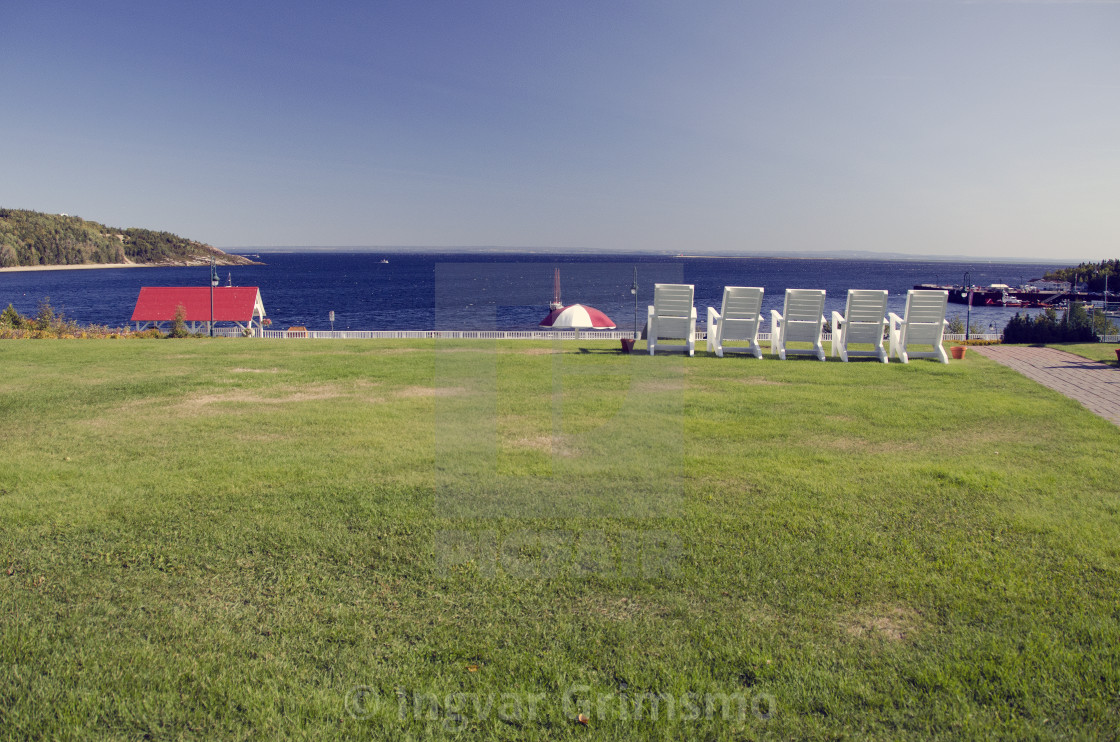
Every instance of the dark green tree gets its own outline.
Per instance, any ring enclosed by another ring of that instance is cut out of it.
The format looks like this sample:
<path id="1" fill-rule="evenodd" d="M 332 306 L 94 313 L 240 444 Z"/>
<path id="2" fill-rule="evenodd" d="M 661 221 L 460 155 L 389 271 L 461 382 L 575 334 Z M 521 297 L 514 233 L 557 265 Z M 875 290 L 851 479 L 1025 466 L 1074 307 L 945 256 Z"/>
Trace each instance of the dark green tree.
<path id="1" fill-rule="evenodd" d="M 6 328 L 19 329 L 25 326 L 28 321 L 15 309 L 10 302 L 6 309 L 0 312 L 0 327 Z"/>
<path id="2" fill-rule="evenodd" d="M 172 328 L 168 336 L 172 338 L 184 338 L 190 336 L 185 323 L 186 311 L 184 306 L 181 304 L 176 307 Z"/>
<path id="3" fill-rule="evenodd" d="M 1041 344 L 1067 342 L 1094 342 L 1098 339 L 1088 315 L 1083 306 L 1075 302 L 1060 320 L 1053 308 L 1048 308 L 1033 318 L 1016 313 L 1004 329 L 1003 343 L 1018 343 Z"/>
<path id="4" fill-rule="evenodd" d="M 44 298 L 39 302 L 37 313 L 34 321 L 35 329 L 42 331 L 50 330 L 56 319 L 56 314 L 50 302 L 49 296 Z"/>

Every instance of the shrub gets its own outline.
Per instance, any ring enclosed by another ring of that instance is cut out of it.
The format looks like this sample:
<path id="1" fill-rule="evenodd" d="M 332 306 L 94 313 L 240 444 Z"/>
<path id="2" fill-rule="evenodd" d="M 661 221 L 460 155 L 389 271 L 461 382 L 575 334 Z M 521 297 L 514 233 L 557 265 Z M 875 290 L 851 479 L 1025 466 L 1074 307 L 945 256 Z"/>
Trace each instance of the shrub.
<path id="1" fill-rule="evenodd" d="M 27 321 L 13 306 L 10 302 L 6 309 L 0 312 L 0 329 L 21 329 Z"/>
<path id="2" fill-rule="evenodd" d="M 62 338 L 75 335 L 81 330 L 76 322 L 68 318 L 60 311 L 56 312 L 50 303 L 49 297 L 44 297 L 39 303 L 36 318 L 28 323 L 37 331 L 36 337 L 47 338 L 55 337 Z"/>
<path id="3" fill-rule="evenodd" d="M 33 319 L 21 315 L 11 303 L 0 314 L 0 339 L 99 339 L 129 337 L 129 328 L 113 328 L 103 325 L 91 324 L 84 327 L 53 308 L 48 297 L 39 302 L 37 313 Z"/>
<path id="4" fill-rule="evenodd" d="M 186 309 L 181 303 L 176 308 L 175 314 L 171 331 L 167 336 L 171 338 L 184 338 L 189 336 L 185 321 Z"/>
<path id="5" fill-rule="evenodd" d="M 38 305 L 38 310 L 34 322 L 35 329 L 39 331 L 45 331 L 49 329 L 55 321 L 55 313 L 50 303 L 49 296 L 43 298 Z"/>
<path id="6" fill-rule="evenodd" d="M 1094 308 L 1091 321 L 1094 332 L 1099 335 L 1107 335 L 1118 334 L 1118 328 L 1105 313 L 1104 311 L 1098 308 Z"/>
<path id="7" fill-rule="evenodd" d="M 1066 342 L 1097 342 L 1097 336 L 1083 306 L 1075 301 L 1060 320 L 1054 310 L 1050 308 L 1032 318 L 1018 313 L 1010 320 L 1004 330 L 1003 339 L 1005 343 L 1025 343 L 1040 344 Z"/>

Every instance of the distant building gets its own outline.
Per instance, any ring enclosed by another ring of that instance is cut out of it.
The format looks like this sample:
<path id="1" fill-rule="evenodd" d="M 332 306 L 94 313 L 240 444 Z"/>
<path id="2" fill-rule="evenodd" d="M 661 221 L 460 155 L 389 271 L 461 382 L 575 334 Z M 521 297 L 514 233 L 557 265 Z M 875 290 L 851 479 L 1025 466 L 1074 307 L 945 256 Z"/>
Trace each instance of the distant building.
<path id="1" fill-rule="evenodd" d="M 1049 293 L 1056 292 L 1066 292 L 1070 291 L 1070 283 L 1068 282 L 1047 280 L 1043 279 L 1032 279 L 1026 283 L 1028 288 L 1041 292 Z"/>
<path id="2" fill-rule="evenodd" d="M 258 287 L 151 287 L 142 287 L 130 321 L 136 323 L 137 330 L 153 327 L 163 330 L 166 323 L 173 322 L 179 307 L 183 307 L 185 320 L 191 332 L 198 332 L 210 322 L 231 322 L 243 330 L 249 329 L 259 332 L 266 314 Z"/>

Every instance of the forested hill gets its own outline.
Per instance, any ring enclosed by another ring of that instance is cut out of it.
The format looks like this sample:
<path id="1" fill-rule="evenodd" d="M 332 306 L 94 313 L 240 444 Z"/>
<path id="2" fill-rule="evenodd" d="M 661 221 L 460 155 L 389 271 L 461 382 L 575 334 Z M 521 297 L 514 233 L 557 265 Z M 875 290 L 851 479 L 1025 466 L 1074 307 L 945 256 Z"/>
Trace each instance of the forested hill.
<path id="1" fill-rule="evenodd" d="M 118 229 L 75 216 L 48 214 L 32 211 L 0 208 L 0 267 L 113 263 L 127 263 L 165 265 L 195 265 L 208 263 L 213 256 L 219 265 L 253 264 L 246 258 L 226 253 L 211 246 L 168 233 L 136 228 Z"/>
<path id="2" fill-rule="evenodd" d="M 1110 285 L 1110 293 L 1114 292 L 1120 285 L 1120 259 L 1103 260 L 1099 263 L 1089 263 L 1083 262 L 1076 267 L 1059 269 L 1048 273 L 1044 276 L 1045 279 L 1072 282 L 1086 282 L 1090 291 L 1103 291 Z"/>

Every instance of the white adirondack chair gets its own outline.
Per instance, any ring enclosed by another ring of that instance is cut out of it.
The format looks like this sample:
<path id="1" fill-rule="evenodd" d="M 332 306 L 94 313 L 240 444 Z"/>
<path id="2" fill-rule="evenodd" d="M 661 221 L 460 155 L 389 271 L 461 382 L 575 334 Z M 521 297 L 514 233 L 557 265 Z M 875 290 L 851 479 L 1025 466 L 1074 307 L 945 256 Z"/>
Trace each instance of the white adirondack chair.
<path id="1" fill-rule="evenodd" d="M 909 358 L 935 358 L 947 364 L 948 357 L 942 343 L 943 334 L 948 324 L 945 318 L 947 302 L 947 290 L 908 290 L 905 317 L 890 313 L 889 320 L 890 353 L 898 357 L 903 363 L 907 363 Z M 915 345 L 932 345 L 932 351 L 924 352 L 914 352 L 909 349 Z"/>
<path id="2" fill-rule="evenodd" d="M 757 358 L 762 358 L 762 352 L 758 342 L 759 327 L 761 323 L 761 307 L 764 289 L 760 287 L 733 287 L 729 286 L 724 289 L 721 307 L 719 313 L 712 306 L 707 309 L 707 348 L 709 352 L 714 351 L 717 357 L 723 357 L 725 349 L 723 343 L 727 341 L 747 341 L 750 345 L 744 349 L 727 348 L 727 350 L 743 350 L 752 354 Z"/>
<path id="3" fill-rule="evenodd" d="M 839 312 L 832 311 L 832 331 L 831 354 L 834 358 L 838 354 L 844 362 L 848 362 L 849 356 L 862 356 L 877 357 L 882 363 L 887 363 L 889 357 L 883 343 L 886 326 L 886 312 L 888 292 L 884 290 L 860 290 L 850 289 L 848 293 L 845 312 L 842 317 Z M 854 344 L 870 344 L 874 346 L 873 350 L 850 350 L 849 346 Z"/>
<path id="4" fill-rule="evenodd" d="M 822 343 L 822 334 L 824 319 L 823 312 L 825 296 L 825 290 L 795 289 L 787 289 L 785 295 L 783 314 L 771 309 L 771 352 L 777 354 L 781 360 L 785 360 L 787 353 L 807 353 L 816 355 L 823 362 L 826 358 Z M 814 347 L 810 350 L 800 350 L 786 349 L 789 342 L 810 342 Z"/>
<path id="5" fill-rule="evenodd" d="M 697 312 L 693 305 L 694 285 L 672 284 L 655 284 L 654 303 L 648 307 L 647 324 L 647 344 L 650 355 L 654 355 L 660 339 L 684 339 L 685 346 L 672 346 L 686 351 L 689 356 L 694 356 Z"/>

